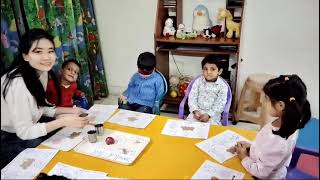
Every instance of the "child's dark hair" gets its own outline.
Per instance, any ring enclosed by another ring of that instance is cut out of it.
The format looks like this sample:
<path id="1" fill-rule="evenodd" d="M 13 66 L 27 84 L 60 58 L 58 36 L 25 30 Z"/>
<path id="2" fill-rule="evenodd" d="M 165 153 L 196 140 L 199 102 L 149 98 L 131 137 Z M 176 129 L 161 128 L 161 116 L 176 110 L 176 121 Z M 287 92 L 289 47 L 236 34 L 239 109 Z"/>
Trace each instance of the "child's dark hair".
<path id="1" fill-rule="evenodd" d="M 48 175 L 45 173 L 41 172 L 35 179 L 36 180 L 59 180 L 57 179 L 62 180 L 68 180 L 70 179 L 64 176 L 56 175 Z"/>
<path id="2" fill-rule="evenodd" d="M 278 77 L 270 80 L 266 84 L 263 89 L 264 93 L 269 97 L 272 105 L 274 105 L 277 101 L 281 101 L 285 103 L 285 108 L 283 111 L 281 119 L 281 128 L 277 131 L 273 131 L 273 133 L 282 137 L 287 138 L 297 130 L 303 128 L 308 121 L 309 121 L 311 116 L 310 105 L 307 99 L 307 89 L 304 83 L 299 76 L 295 75 L 282 75 Z"/>
<path id="3" fill-rule="evenodd" d="M 147 52 L 143 52 L 145 53 L 141 53 L 138 58 L 137 64 L 138 68 L 143 70 L 144 69 L 148 71 L 150 71 L 154 69 L 156 65 L 156 59 L 153 53 Z"/>
<path id="4" fill-rule="evenodd" d="M 40 80 L 39 81 L 39 76 L 34 68 L 30 66 L 29 62 L 24 60 L 22 54 L 28 54 L 31 48 L 33 43 L 37 42 L 41 39 L 46 39 L 50 41 L 54 45 L 53 37 L 49 33 L 42 29 L 34 28 L 36 29 L 31 29 L 24 34 L 20 39 L 19 52 L 11 66 L 9 68 L 2 72 L 1 76 L 6 74 L 5 86 L 2 93 L 5 99 L 7 91 L 8 86 L 13 79 L 17 77 L 22 77 L 29 91 L 36 100 L 38 106 L 53 106 L 46 102 L 46 95 L 45 90 Z M 53 70 L 49 70 L 49 75 L 54 76 Z"/>
<path id="5" fill-rule="evenodd" d="M 72 63 L 76 64 L 79 68 L 80 69 L 81 69 L 81 65 L 77 60 L 73 59 L 68 59 L 70 60 L 65 60 L 63 63 L 61 68 L 64 69 L 64 67 L 70 63 Z"/>
<path id="6" fill-rule="evenodd" d="M 204 65 L 208 63 L 209 64 L 215 64 L 217 66 L 218 70 L 220 70 L 226 62 L 226 58 L 228 58 L 224 55 L 218 54 L 212 54 L 208 55 L 203 59 L 201 63 L 202 69 L 204 68 Z"/>

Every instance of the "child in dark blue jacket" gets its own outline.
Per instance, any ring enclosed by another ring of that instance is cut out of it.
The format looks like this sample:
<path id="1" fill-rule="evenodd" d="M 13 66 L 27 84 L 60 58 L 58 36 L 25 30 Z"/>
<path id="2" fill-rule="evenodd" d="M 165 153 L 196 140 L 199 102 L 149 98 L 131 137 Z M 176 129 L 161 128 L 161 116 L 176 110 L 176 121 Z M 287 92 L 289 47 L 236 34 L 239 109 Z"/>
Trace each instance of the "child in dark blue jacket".
<path id="1" fill-rule="evenodd" d="M 155 71 L 156 61 L 154 54 L 148 52 L 144 52 L 139 55 L 137 63 L 138 68 L 138 72 L 135 73 L 131 78 L 127 88 L 120 97 L 120 101 L 119 108 L 122 109 L 131 110 L 146 113 L 152 113 L 152 109 L 154 105 L 156 100 L 157 100 L 163 95 L 164 91 L 164 83 L 162 78 L 160 74 Z"/>

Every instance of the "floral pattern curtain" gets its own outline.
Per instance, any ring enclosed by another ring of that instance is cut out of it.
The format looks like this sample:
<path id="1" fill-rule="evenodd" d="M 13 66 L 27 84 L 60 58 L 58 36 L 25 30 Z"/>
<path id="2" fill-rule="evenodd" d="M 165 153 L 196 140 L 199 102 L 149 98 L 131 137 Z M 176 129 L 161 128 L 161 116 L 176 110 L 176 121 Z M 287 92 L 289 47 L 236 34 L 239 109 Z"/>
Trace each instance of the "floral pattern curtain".
<path id="1" fill-rule="evenodd" d="M 14 32 L 17 36 L 24 33 L 25 29 L 40 28 L 47 30 L 54 36 L 57 57 L 57 62 L 53 69 L 57 74 L 64 60 L 75 58 L 81 65 L 81 70 L 78 82 L 79 88 L 84 91 L 89 102 L 92 103 L 94 98 L 95 99 L 108 96 L 108 92 L 100 46 L 92 0 L 22 0 L 1 0 L 1 17 L 5 17 L 1 21 L 1 29 L 7 39 L 14 39 L 13 37 L 9 37 L 9 33 Z M 10 41 L 7 40 L 7 44 L 1 42 L 1 54 L 3 63 L 7 66 L 12 60 L 13 55 L 17 51 L 13 51 L 14 47 L 10 45 L 10 50 L 7 48 Z M 3 41 L 2 34 L 1 32 L 1 41 Z"/>

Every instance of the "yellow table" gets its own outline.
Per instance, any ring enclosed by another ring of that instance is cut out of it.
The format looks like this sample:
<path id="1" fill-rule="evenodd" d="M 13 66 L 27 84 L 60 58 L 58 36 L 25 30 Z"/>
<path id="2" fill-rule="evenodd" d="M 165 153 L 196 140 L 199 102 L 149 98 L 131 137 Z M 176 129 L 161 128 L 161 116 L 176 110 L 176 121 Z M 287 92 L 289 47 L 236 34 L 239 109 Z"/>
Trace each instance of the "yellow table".
<path id="1" fill-rule="evenodd" d="M 66 152 L 60 151 L 58 153 L 43 170 L 42 172 L 48 173 L 54 166 L 58 162 L 60 162 L 86 169 L 100 171 L 108 173 L 108 176 L 125 178 L 148 179 L 190 179 L 205 160 L 209 160 L 218 163 L 217 161 L 195 146 L 195 144 L 204 140 L 202 139 L 194 139 L 162 135 L 161 132 L 167 120 L 172 118 L 162 116 L 158 116 L 144 129 L 139 129 L 112 124 L 108 122 L 104 124 L 104 128 L 107 128 L 131 133 L 150 137 L 151 141 L 143 152 L 139 156 L 132 165 L 128 166 L 77 153 L 73 151 Z M 255 131 L 240 129 L 226 126 L 211 126 L 209 136 L 211 137 L 228 129 L 232 130 L 236 132 L 250 140 L 253 140 L 256 134 Z M 236 157 L 234 157 L 224 162 L 223 165 L 238 171 L 246 173 L 245 178 L 252 178 L 241 165 L 240 160 Z M 41 148 L 45 146 L 40 146 Z"/>

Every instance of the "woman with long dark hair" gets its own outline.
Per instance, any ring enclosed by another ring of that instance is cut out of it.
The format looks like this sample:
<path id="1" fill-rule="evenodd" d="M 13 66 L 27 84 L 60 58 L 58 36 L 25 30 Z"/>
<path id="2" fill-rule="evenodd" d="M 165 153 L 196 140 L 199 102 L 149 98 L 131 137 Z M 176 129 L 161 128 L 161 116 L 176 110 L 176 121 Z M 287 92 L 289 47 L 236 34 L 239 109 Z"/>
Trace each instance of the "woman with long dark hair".
<path id="1" fill-rule="evenodd" d="M 1 150 L 1 169 L 8 163 L 18 154 L 26 148 L 30 148 L 35 147 L 48 137 L 49 133 L 63 127 L 84 127 L 88 122 L 87 118 L 78 116 L 85 111 L 80 108 L 65 108 L 55 107 L 46 101 L 46 94 L 45 94 L 49 73 L 53 78 L 52 68 L 56 60 L 56 56 L 54 46 L 53 37 L 44 30 L 40 29 L 31 29 L 22 36 L 20 44 L 19 54 L 11 66 L 6 70 L 1 73 Z M 49 121 L 43 122 L 43 116 L 52 117 Z"/>

